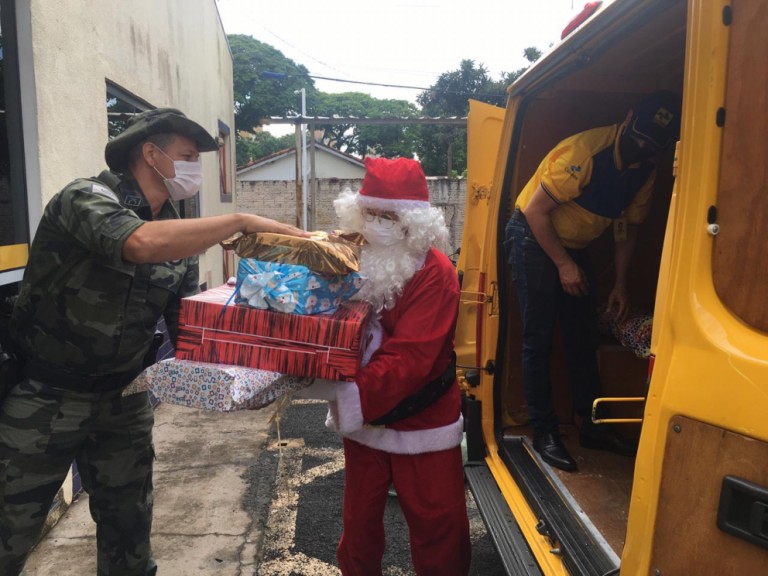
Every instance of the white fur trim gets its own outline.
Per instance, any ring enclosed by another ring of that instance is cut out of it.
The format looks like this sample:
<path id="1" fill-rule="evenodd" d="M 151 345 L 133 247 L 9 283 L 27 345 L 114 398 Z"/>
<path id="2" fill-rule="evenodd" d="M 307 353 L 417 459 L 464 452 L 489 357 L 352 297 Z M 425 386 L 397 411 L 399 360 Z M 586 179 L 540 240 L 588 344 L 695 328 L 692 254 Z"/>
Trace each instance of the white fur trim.
<path id="1" fill-rule="evenodd" d="M 338 382 L 336 392 L 336 400 L 337 408 L 335 416 L 336 416 L 337 430 L 342 436 L 363 428 L 363 417 L 359 389 L 356 382 Z"/>
<path id="2" fill-rule="evenodd" d="M 337 424 L 338 413 L 336 403 L 330 402 L 326 424 L 328 428 L 336 430 L 339 434 L 369 447 L 395 454 L 416 454 L 446 450 L 459 445 L 463 438 L 463 416 L 459 416 L 458 420 L 451 424 L 437 428 L 407 431 L 400 431 L 384 427 L 366 426 L 351 432 L 342 432 Z"/>
<path id="3" fill-rule="evenodd" d="M 430 203 L 427 201 L 419 200 L 397 199 L 387 199 L 376 197 L 367 196 L 358 193 L 357 200 L 358 205 L 363 208 L 370 208 L 387 211 L 397 212 L 403 210 L 426 210 L 430 208 Z"/>

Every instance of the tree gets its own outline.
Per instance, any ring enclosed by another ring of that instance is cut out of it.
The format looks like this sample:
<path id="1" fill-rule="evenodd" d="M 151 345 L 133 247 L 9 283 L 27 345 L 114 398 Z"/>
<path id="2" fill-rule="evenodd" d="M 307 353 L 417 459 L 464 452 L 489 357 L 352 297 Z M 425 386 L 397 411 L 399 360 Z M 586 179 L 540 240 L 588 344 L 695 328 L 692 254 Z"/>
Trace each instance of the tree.
<path id="1" fill-rule="evenodd" d="M 236 149 L 236 165 L 239 167 L 282 150 L 295 147 L 295 136 L 291 134 L 285 135 L 280 137 L 276 137 L 267 132 L 257 132 L 251 135 L 241 136 L 238 139 Z"/>
<path id="2" fill-rule="evenodd" d="M 530 64 L 512 72 L 502 72 L 502 82 L 506 85 L 510 85 L 520 77 L 530 66 Z M 538 60 L 543 55 L 542 51 L 534 47 L 529 47 L 523 50 L 523 57 L 531 64 Z"/>
<path id="3" fill-rule="evenodd" d="M 422 107 L 425 116 L 436 117 L 464 117 L 468 111 L 470 98 L 499 105 L 503 102 L 505 93 L 499 82 L 494 82 L 489 76 L 484 66 L 476 66 L 473 60 L 462 60 L 459 69 L 441 74 L 436 83 L 417 97 L 417 101 Z M 420 127 L 417 150 L 426 174 L 450 176 L 463 173 L 466 168 L 466 128 L 457 126 L 428 125 Z"/>
<path id="4" fill-rule="evenodd" d="M 471 60 L 462 60 L 459 69 L 441 74 L 435 84 L 418 96 L 417 101 L 422 107 L 424 116 L 454 116 L 463 117 L 467 115 L 469 108 L 469 98 L 502 107 L 506 104 L 506 87 L 519 77 L 528 67 L 509 73 L 503 73 L 500 80 L 494 82 L 483 65 L 477 65 Z M 426 125 L 421 127 L 418 132 L 416 149 L 426 174 L 452 176 L 461 175 L 466 172 L 466 128 L 457 126 Z M 533 47 L 528 47 L 523 52 L 524 57 L 532 63 L 542 55 L 541 51 Z"/>
<path id="5" fill-rule="evenodd" d="M 351 123 L 340 124 L 334 123 L 315 126 L 325 131 L 323 139 L 324 143 L 339 150 L 364 157 L 371 154 L 387 157 L 405 156 L 412 157 L 415 150 L 413 139 L 415 131 L 410 127 L 397 124 L 389 125 L 371 125 Z M 309 116 L 339 116 L 365 118 L 404 118 L 417 117 L 420 113 L 416 106 L 404 100 L 388 99 L 377 99 L 363 93 L 353 92 L 334 94 L 318 92 L 312 102 L 308 104 Z"/>
<path id="6" fill-rule="evenodd" d="M 299 113 L 300 98 L 294 93 L 304 87 L 308 98 L 315 92 L 314 81 L 310 78 L 307 68 L 294 62 L 285 56 L 278 50 L 247 35 L 227 35 L 233 59 L 233 77 L 235 120 L 237 130 L 241 132 L 253 132 L 264 117 L 294 115 Z M 267 78 L 265 73 L 273 73 Z"/>

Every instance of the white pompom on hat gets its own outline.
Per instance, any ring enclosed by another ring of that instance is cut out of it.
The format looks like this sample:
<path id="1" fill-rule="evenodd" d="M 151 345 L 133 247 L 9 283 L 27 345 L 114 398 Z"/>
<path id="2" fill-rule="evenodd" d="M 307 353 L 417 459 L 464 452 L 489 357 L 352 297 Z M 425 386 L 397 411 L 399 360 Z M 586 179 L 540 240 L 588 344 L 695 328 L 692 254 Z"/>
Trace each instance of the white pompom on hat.
<path id="1" fill-rule="evenodd" d="M 419 209 L 426 209 L 430 208 L 429 197 L 429 192 L 425 175 L 419 162 L 415 160 L 406 158 L 398 158 L 394 159 L 365 157 L 366 174 L 357 198 L 358 205 L 365 208 L 387 211 L 393 211 Z"/>

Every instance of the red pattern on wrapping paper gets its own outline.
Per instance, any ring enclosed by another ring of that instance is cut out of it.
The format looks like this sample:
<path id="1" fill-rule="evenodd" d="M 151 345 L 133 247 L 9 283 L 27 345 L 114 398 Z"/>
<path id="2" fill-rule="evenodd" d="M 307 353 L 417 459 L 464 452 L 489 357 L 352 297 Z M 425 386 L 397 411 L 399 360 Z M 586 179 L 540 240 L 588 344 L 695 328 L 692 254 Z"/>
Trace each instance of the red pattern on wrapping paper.
<path id="1" fill-rule="evenodd" d="M 246 305 L 227 304 L 234 290 L 232 286 L 225 285 L 182 300 L 176 357 L 180 359 L 243 366 L 298 376 L 318 377 L 335 380 L 353 380 L 361 360 L 363 349 L 362 341 L 365 326 L 371 314 L 370 304 L 353 300 L 342 304 L 336 313 L 309 316 L 257 309 Z"/>

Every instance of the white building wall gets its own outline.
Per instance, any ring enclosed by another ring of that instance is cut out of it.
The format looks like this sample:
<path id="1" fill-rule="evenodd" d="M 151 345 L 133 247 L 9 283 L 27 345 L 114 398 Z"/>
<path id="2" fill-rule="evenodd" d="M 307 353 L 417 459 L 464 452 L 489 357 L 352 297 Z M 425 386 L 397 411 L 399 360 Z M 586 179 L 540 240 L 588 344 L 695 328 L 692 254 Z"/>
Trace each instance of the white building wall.
<path id="1" fill-rule="evenodd" d="M 20 0 L 17 6 L 31 22 L 29 38 L 20 38 L 22 55 L 27 61 L 21 74 L 33 74 L 35 126 L 25 126 L 25 133 L 36 134 L 36 162 L 29 166 L 40 174 L 31 174 L 27 181 L 39 180 L 39 188 L 29 190 L 30 204 L 43 207 L 52 196 L 74 178 L 95 175 L 105 168 L 104 148 L 108 140 L 106 108 L 106 84 L 108 80 L 157 107 L 175 106 L 216 136 L 220 120 L 234 130 L 232 59 L 214 0 L 133 0 L 129 2 L 68 0 L 64 3 L 47 0 Z M 218 163 L 215 153 L 203 154 L 204 185 L 201 200 L 201 215 L 208 216 L 234 211 L 235 203 L 221 203 L 219 197 Z M 201 281 L 222 282 L 221 248 L 213 247 L 201 259 Z M 234 162 L 232 158 L 229 174 L 234 174 Z"/>

